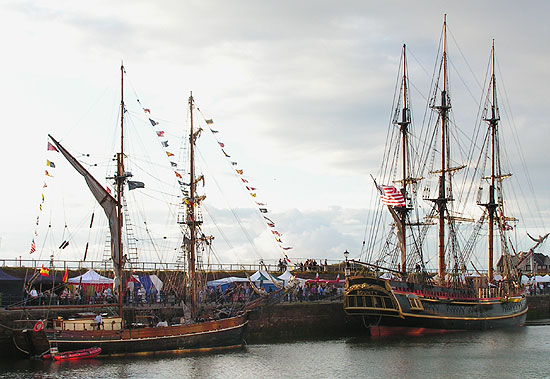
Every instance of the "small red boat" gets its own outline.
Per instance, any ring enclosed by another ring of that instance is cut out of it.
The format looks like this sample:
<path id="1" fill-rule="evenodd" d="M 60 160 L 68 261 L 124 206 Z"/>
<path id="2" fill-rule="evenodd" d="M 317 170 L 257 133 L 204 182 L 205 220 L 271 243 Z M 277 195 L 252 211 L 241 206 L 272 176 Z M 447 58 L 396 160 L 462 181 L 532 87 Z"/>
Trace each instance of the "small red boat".
<path id="1" fill-rule="evenodd" d="M 67 360 L 73 360 L 91 358 L 97 357 L 101 353 L 102 349 L 99 347 L 94 347 L 86 349 L 65 352 L 54 354 L 47 354 L 42 357 L 45 359 L 51 359 L 56 361 Z"/>

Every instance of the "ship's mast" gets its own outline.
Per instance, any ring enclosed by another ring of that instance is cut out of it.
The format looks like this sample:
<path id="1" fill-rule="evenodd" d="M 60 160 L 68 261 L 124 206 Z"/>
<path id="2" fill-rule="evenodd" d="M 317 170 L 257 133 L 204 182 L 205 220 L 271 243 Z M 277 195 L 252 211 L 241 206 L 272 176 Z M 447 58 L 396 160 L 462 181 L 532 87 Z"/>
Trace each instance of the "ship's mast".
<path id="1" fill-rule="evenodd" d="M 122 265 L 123 261 L 122 259 L 123 251 L 122 228 L 122 204 L 123 188 L 125 179 L 124 172 L 124 114 L 125 110 L 124 99 L 124 72 L 125 72 L 123 64 L 121 66 L 121 106 L 120 111 L 121 117 L 120 122 L 121 128 L 120 147 L 120 151 L 117 155 L 117 181 L 116 179 L 117 187 L 116 189 L 117 199 L 118 237 L 119 248 L 118 261 L 118 271 L 117 275 L 120 281 L 120 284 L 118 293 L 119 315 L 122 318 L 123 291 L 122 284 L 123 283 L 122 276 Z"/>
<path id="2" fill-rule="evenodd" d="M 193 116 L 194 100 L 191 91 L 189 99 L 190 125 L 190 200 L 187 205 L 187 212 L 188 216 L 187 221 L 190 233 L 189 250 L 189 278 L 191 285 L 191 309 L 192 317 L 195 318 L 197 314 L 197 288 L 195 266 L 196 232 L 195 198 L 196 187 L 195 178 L 194 155 L 194 146 L 196 137 L 194 131 Z"/>
<path id="3" fill-rule="evenodd" d="M 441 126 L 441 171 L 439 179 L 439 193 L 436 201 L 438 208 L 438 215 L 439 213 L 438 224 L 439 229 L 438 236 L 438 275 L 440 280 L 444 281 L 446 272 L 445 255 L 445 212 L 447 207 L 446 186 L 447 160 L 446 142 L 447 138 L 448 118 L 448 113 L 450 109 L 450 105 L 447 101 L 447 65 L 446 42 L 446 16 L 445 14 L 443 29 L 443 52 L 442 56 L 443 68 L 443 88 L 441 92 L 441 104 L 438 108 L 440 116 Z"/>
<path id="4" fill-rule="evenodd" d="M 407 92 L 408 91 L 407 84 L 406 55 L 406 46 L 404 43 L 403 48 L 403 105 L 401 121 L 398 123 L 401 129 L 402 137 L 402 187 L 401 191 L 406 200 L 407 196 L 407 158 L 408 136 L 408 127 L 410 123 L 409 114 Z M 406 261 L 406 257 L 407 253 L 406 248 L 406 226 L 407 206 L 401 208 L 400 216 L 401 227 L 399 231 L 401 234 L 401 271 L 404 276 L 407 272 Z"/>
<path id="5" fill-rule="evenodd" d="M 495 65 L 494 42 L 493 40 L 491 53 L 492 69 L 491 92 L 492 90 L 491 109 L 491 117 L 485 120 L 489 125 L 491 136 L 491 171 L 489 193 L 489 202 L 485 205 L 489 214 L 488 237 L 488 278 L 489 282 L 492 282 L 494 278 L 493 270 L 494 240 L 494 226 L 495 214 L 497 206 L 495 196 L 495 181 L 496 175 L 495 171 L 496 161 L 496 133 L 497 131 L 499 118 L 496 101 L 496 84 Z"/>

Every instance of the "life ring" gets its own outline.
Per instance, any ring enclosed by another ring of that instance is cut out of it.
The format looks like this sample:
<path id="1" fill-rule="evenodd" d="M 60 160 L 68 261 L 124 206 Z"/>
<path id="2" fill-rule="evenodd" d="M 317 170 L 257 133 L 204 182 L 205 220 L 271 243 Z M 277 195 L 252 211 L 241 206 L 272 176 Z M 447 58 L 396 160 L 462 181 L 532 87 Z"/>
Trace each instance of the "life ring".
<path id="1" fill-rule="evenodd" d="M 37 321 L 35 325 L 34 326 L 33 330 L 36 332 L 38 332 L 42 330 L 44 325 L 43 326 L 43 321 Z"/>

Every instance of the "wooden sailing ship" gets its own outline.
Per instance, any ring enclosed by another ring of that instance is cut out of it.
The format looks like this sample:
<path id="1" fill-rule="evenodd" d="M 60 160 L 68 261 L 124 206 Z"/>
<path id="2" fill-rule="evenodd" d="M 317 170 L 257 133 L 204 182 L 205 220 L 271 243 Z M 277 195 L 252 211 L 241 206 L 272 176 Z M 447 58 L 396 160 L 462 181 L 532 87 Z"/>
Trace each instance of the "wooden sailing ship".
<path id="1" fill-rule="evenodd" d="M 183 247 L 188 255 L 187 289 L 190 317 L 176 324 L 165 326 L 144 326 L 136 327 L 124 318 L 124 286 L 130 273 L 124 266 L 126 262 L 123 253 L 123 203 L 124 189 L 131 174 L 125 171 L 124 132 L 125 121 L 124 86 L 125 67 L 121 66 L 121 93 L 120 124 L 121 128 L 120 151 L 116 154 L 117 170 L 113 178 L 116 186 L 115 197 L 108 191 L 53 137 L 49 136 L 53 144 L 84 179 L 94 197 L 103 209 L 108 220 L 114 277 L 114 293 L 118 301 L 118 315 L 103 318 L 100 326 L 92 317 L 73 319 L 55 319 L 43 323 L 44 328 L 26 329 L 19 329 L 14 332 L 14 341 L 21 351 L 26 351 L 30 354 L 42 354 L 48 345 L 60 352 L 72 351 L 97 347 L 101 347 L 101 355 L 120 355 L 138 353 L 151 353 L 165 351 L 189 351 L 193 352 L 237 348 L 243 345 L 243 334 L 248 321 L 246 312 L 241 311 L 216 317 L 213 311 L 208 317 L 198 309 L 198 275 L 195 264 L 195 252 L 200 244 L 208 242 L 200 230 L 201 220 L 197 210 L 205 196 L 197 196 L 197 179 L 195 174 L 194 149 L 200 130 L 195 130 L 193 118 L 195 106 L 192 94 L 189 98 L 190 131 L 189 136 L 189 194 L 184 200 L 185 212 L 180 223 L 184 233 Z"/>
<path id="2" fill-rule="evenodd" d="M 435 81 L 431 106 L 435 113 L 434 131 L 418 136 L 411 135 L 411 116 L 408 91 L 409 86 L 406 59 L 406 45 L 403 46 L 401 88 L 393 118 L 394 138 L 387 143 L 388 151 L 398 152 L 393 159 L 387 154 L 384 158 L 382 185 L 374 181 L 383 205 L 373 217 L 372 238 L 367 247 L 371 249 L 370 261 L 347 261 L 347 269 L 344 308 L 347 314 L 362 317 L 373 333 L 416 333 L 420 331 L 475 330 L 519 326 L 525 322 L 528 307 L 524 290 L 521 285 L 521 274 L 512 264 L 513 247 L 509 237 L 512 227 L 508 222 L 515 219 L 505 216 L 505 204 L 502 194 L 503 182 L 508 176 L 502 170 L 500 164 L 498 128 L 500 119 L 497 101 L 494 49 L 494 43 L 491 52 L 492 71 L 486 98 L 484 121 L 488 124 L 483 145 L 485 149 L 479 156 L 488 156 L 488 175 L 479 179 L 479 189 L 488 188 L 488 199 L 483 201 L 480 194 L 477 203 L 483 214 L 470 226 L 452 203 L 458 199 L 453 193 L 454 187 L 465 188 L 453 183 L 454 174 L 467 166 L 451 167 L 450 111 L 451 105 L 448 88 L 446 25 L 445 19 L 442 36 L 442 50 L 439 79 Z M 467 275 L 481 228 L 485 225 L 487 229 L 488 273 Z M 438 153 L 440 166 L 427 173 L 417 166 L 427 167 L 428 158 L 413 159 L 414 154 L 431 144 L 437 153 L 430 156 L 436 163 Z M 436 276 L 426 270 L 426 251 L 430 245 L 437 248 L 438 271 Z M 493 270 L 493 258 L 498 234 L 504 270 L 497 277 Z M 421 182 L 431 173 L 435 178 L 435 196 L 425 192 L 420 200 Z M 457 237 L 458 229 L 465 224 L 470 235 L 462 250 Z M 429 211 L 422 220 L 418 206 L 419 201 L 430 202 Z M 437 236 L 431 239 L 427 232 L 435 222 L 438 226 Z M 383 223 L 384 207 L 391 217 L 390 222 Z M 375 232 L 385 229 L 388 224 L 389 231 L 383 238 Z M 411 147 L 413 137 L 422 144 Z M 383 241 L 377 246 L 374 241 Z"/>

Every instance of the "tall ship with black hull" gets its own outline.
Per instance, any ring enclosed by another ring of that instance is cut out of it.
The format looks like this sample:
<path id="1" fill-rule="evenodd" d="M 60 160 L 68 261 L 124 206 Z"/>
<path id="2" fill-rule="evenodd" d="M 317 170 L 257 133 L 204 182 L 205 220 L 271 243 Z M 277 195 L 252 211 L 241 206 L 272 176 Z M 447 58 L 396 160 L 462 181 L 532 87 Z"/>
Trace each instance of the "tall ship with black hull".
<path id="1" fill-rule="evenodd" d="M 47 348 L 55 348 L 52 354 L 99 347 L 102 355 L 119 355 L 153 353 L 165 351 L 180 352 L 198 352 L 239 348 L 243 346 L 243 335 L 248 322 L 246 311 L 242 309 L 223 313 L 211 309 L 201 312 L 199 301 L 200 279 L 196 266 L 197 251 L 213 240 L 202 232 L 202 218 L 198 210 L 201 202 L 206 196 L 197 193 L 197 185 L 202 179 L 197 177 L 194 159 L 194 148 L 201 129 L 194 126 L 193 114 L 196 110 L 193 95 L 189 97 L 190 130 L 188 138 L 189 146 L 189 166 L 186 170 L 189 174 L 185 198 L 182 203 L 184 211 L 179 221 L 182 228 L 183 241 L 182 246 L 188 262 L 184 283 L 186 294 L 186 318 L 171 324 L 163 321 L 155 325 L 138 325 L 124 318 L 128 313 L 123 296 L 129 291 L 127 287 L 132 273 L 123 250 L 123 235 L 124 189 L 131 174 L 125 170 L 125 145 L 124 132 L 125 126 L 124 81 L 125 69 L 121 67 L 121 85 L 122 99 L 120 109 L 120 151 L 116 155 L 116 172 L 112 178 L 116 191 L 114 196 L 100 184 L 76 158 L 53 137 L 49 135 L 53 148 L 60 152 L 84 179 L 94 197 L 103 209 L 108 221 L 114 280 L 113 290 L 117 303 L 104 305 L 111 309 L 112 314 L 99 320 L 92 318 L 59 318 L 41 321 L 35 325 L 33 335 L 29 340 L 28 330 L 15 330 L 14 335 L 14 342 L 21 351 L 27 351 L 33 355 L 41 355 L 48 352 Z M 40 336 L 47 338 L 47 344 L 42 343 L 43 351 L 37 351 L 31 340 L 40 340 Z M 99 305 L 95 305 L 94 314 L 101 311 Z"/>
<path id="2" fill-rule="evenodd" d="M 430 126 L 423 127 L 419 134 L 414 135 L 410 108 L 408 71 L 406 61 L 406 45 L 403 46 L 398 88 L 380 176 L 373 179 L 377 194 L 377 209 L 372 212 L 360 260 L 347 260 L 344 308 L 347 314 L 362 317 L 373 333 L 400 333 L 439 332 L 451 330 L 480 330 L 524 325 L 528 308 L 524 290 L 521 285 L 521 274 L 512 263 L 512 255 L 516 254 L 511 238 L 517 218 L 508 217 L 503 184 L 510 175 L 501 168 L 499 129 L 499 113 L 495 72 L 494 43 L 491 52 L 491 66 L 478 134 L 481 142 L 470 140 L 465 163 L 458 163 L 450 154 L 457 132 L 451 113 L 448 76 L 447 27 L 445 20 L 440 45 L 441 59 L 436 67 L 429 107 L 433 111 Z M 436 251 L 437 273 L 429 271 L 430 253 Z M 481 273 L 480 255 L 486 248 L 487 273 Z M 494 273 L 494 254 L 500 251 L 499 274 Z M 464 181 L 454 180 L 460 171 L 466 172 Z M 437 229 L 437 234 L 429 233 L 431 229 Z"/>

